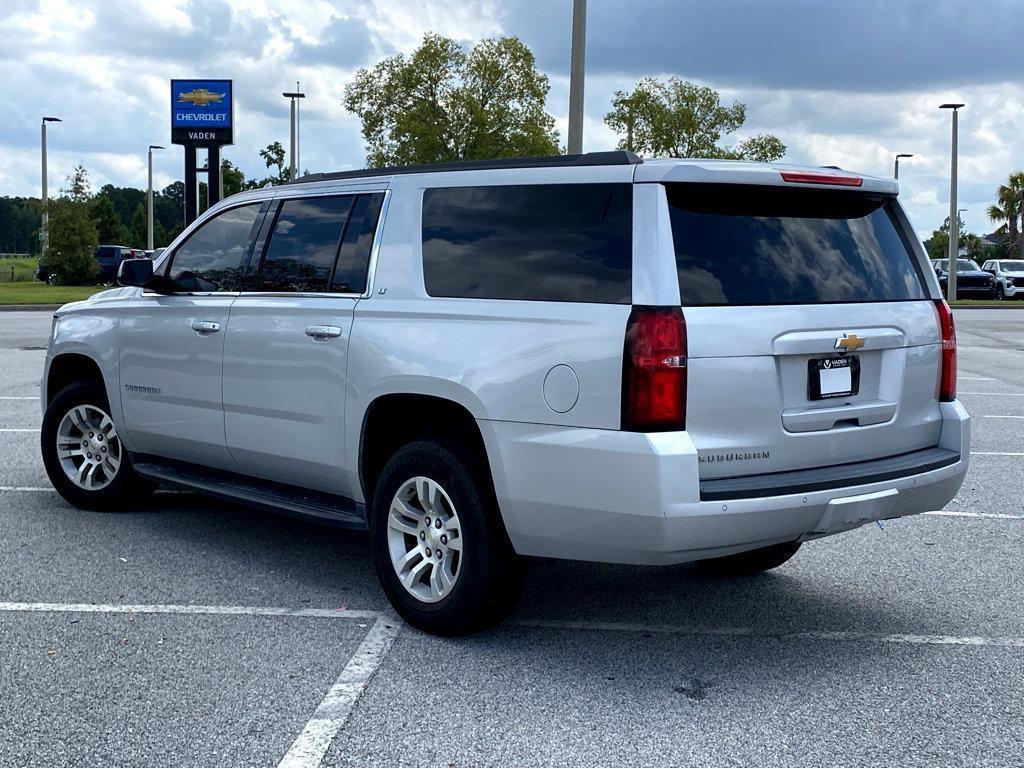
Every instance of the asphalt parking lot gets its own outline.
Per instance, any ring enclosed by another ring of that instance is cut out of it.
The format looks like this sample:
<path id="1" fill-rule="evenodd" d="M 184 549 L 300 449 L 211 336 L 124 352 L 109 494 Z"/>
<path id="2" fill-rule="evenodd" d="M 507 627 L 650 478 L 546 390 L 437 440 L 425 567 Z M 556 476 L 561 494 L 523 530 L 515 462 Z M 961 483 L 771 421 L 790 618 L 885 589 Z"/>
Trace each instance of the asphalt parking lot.
<path id="1" fill-rule="evenodd" d="M 972 467 L 960 494 L 945 510 L 806 544 L 792 561 L 771 574 L 742 579 L 709 578 L 688 567 L 644 568 L 560 562 L 534 562 L 522 604 L 508 623 L 472 638 L 446 640 L 425 636 L 393 619 L 372 573 L 366 537 L 178 493 L 160 493 L 143 509 L 112 515 L 69 508 L 49 486 L 38 452 L 38 393 L 50 312 L 0 312 L 0 757 L 0 765 L 327 765 L 1022 765 L 1024 749 L 1024 308 L 1012 311 L 958 310 L 960 395 L 973 417 Z"/>

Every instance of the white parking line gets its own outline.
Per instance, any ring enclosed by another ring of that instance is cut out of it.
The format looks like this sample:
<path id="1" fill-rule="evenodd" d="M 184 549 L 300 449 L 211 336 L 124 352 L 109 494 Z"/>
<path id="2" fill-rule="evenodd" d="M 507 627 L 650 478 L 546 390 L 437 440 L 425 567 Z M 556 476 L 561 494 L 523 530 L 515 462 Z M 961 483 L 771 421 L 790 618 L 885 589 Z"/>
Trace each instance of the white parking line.
<path id="1" fill-rule="evenodd" d="M 988 392 L 964 392 L 962 391 L 957 393 L 960 395 L 987 395 L 992 396 L 996 395 L 1016 397 L 1024 397 L 1024 393 L 1010 393 Z"/>
<path id="2" fill-rule="evenodd" d="M 1024 420 L 1024 416 L 1020 415 L 981 415 L 985 418 L 1013 419 L 1019 419 Z"/>
<path id="3" fill-rule="evenodd" d="M 38 401 L 40 396 L 0 396 L 0 400 L 33 400 Z"/>
<path id="4" fill-rule="evenodd" d="M 982 451 L 978 452 L 971 452 L 971 456 L 1003 456 L 1020 457 L 1024 456 L 1024 452 L 1013 452 Z"/>
<path id="5" fill-rule="evenodd" d="M 381 615 L 377 620 L 363 641 L 352 656 L 336 681 L 319 704 L 312 716 L 280 762 L 278 767 L 319 767 L 331 743 L 346 723 L 354 706 L 391 646 L 400 629 L 399 621 Z"/>
<path id="6" fill-rule="evenodd" d="M 367 610 L 300 608 L 232 606 L 139 604 L 72 604 L 56 603 L 0 602 L 0 612 L 33 612 L 117 614 L 231 615 L 307 617 L 342 619 L 374 619 L 380 616 L 379 612 Z"/>
<path id="7" fill-rule="evenodd" d="M 1024 515 L 967 512 L 942 510 L 940 511 L 932 511 L 923 513 L 923 515 L 957 517 L 980 518 L 1016 520 L 1024 520 Z"/>
<path id="8" fill-rule="evenodd" d="M 943 645 L 1024 648 L 1024 638 L 1015 637 L 961 636 L 911 634 L 887 634 L 867 632 L 814 630 L 808 631 L 792 631 L 745 627 L 719 627 L 603 622 L 530 620 L 523 620 L 510 623 L 518 626 L 570 630 L 642 632 L 672 635 L 769 638 L 781 640 L 819 640 L 843 642 L 863 642 L 920 645 Z"/>
<path id="9" fill-rule="evenodd" d="M 958 381 L 964 381 L 968 380 L 975 381 L 996 381 L 995 378 L 975 376 L 964 376 L 962 375 L 957 377 Z"/>
<path id="10" fill-rule="evenodd" d="M 43 492 L 54 491 L 53 487 L 12 486 L 0 486 L 0 492 Z"/>
<path id="11" fill-rule="evenodd" d="M 0 433 L 38 433 L 40 428 L 0 428 Z"/>

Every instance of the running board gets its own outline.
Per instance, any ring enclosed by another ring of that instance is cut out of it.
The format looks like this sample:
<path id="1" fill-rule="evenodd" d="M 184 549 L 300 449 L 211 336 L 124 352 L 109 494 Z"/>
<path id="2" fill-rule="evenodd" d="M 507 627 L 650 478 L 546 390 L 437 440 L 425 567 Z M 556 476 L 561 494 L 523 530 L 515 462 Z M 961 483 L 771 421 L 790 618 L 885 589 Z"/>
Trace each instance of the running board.
<path id="1" fill-rule="evenodd" d="M 133 470 L 139 475 L 150 480 L 228 500 L 237 503 L 324 521 L 347 528 L 367 529 L 365 505 L 343 496 L 308 489 L 291 485 L 247 477 L 242 475 L 145 455 L 133 454 L 130 457 Z"/>

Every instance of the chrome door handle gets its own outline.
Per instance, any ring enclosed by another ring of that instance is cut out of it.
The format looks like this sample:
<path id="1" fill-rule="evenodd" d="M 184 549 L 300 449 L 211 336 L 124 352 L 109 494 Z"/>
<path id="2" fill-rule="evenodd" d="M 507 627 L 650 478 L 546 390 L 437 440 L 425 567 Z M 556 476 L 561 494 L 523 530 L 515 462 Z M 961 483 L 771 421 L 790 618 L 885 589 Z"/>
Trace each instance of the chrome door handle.
<path id="1" fill-rule="evenodd" d="M 221 323 L 210 321 L 194 321 L 191 326 L 192 329 L 200 334 L 210 334 L 219 331 L 221 327 Z"/>
<path id="2" fill-rule="evenodd" d="M 323 341 L 327 339 L 340 337 L 342 332 L 342 328 L 335 326 L 310 326 L 305 329 L 305 334 L 317 340 Z"/>

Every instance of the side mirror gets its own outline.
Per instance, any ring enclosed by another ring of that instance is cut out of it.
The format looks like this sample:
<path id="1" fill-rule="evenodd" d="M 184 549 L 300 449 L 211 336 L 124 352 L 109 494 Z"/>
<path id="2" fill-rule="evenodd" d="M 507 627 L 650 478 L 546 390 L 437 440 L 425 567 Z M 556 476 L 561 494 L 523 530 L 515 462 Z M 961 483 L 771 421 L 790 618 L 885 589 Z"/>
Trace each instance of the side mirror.
<path id="1" fill-rule="evenodd" d="M 153 261 L 147 258 L 130 258 L 122 261 L 119 267 L 117 277 L 119 286 L 144 287 L 153 279 Z"/>

